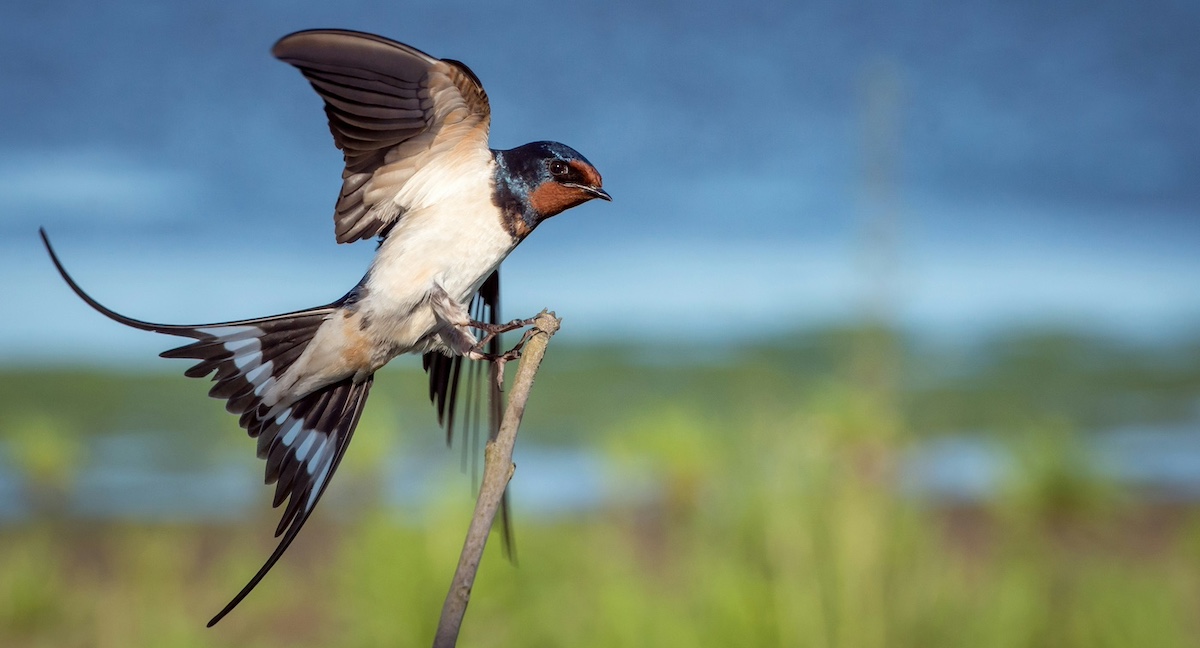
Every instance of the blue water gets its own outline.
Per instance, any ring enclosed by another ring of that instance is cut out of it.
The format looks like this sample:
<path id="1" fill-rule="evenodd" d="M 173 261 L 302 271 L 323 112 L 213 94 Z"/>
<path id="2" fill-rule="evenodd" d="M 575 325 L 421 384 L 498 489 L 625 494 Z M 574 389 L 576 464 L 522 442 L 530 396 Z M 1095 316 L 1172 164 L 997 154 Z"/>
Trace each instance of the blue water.
<path id="1" fill-rule="evenodd" d="M 1091 477 L 1118 485 L 1130 493 L 1158 501 L 1200 501 L 1200 423 L 1166 428 L 1135 426 L 1108 431 L 1093 436 L 1067 460 Z M 901 484 L 904 491 L 917 497 L 944 502 L 980 502 L 1001 495 L 1019 485 L 1020 458 L 1012 456 L 996 438 L 975 435 L 947 437 L 924 443 L 911 451 L 903 465 Z"/>
<path id="2" fill-rule="evenodd" d="M 188 450 L 152 434 L 129 434 L 93 439 L 83 454 L 87 457 L 65 494 L 62 512 L 77 518 L 155 521 L 218 521 L 272 517 L 267 505 L 272 488 L 262 486 L 262 464 L 248 457 L 196 459 Z M 650 463 L 632 471 L 627 462 L 618 467 L 600 453 L 584 448 L 550 448 L 522 444 L 514 457 L 517 469 L 510 487 L 513 505 L 522 516 L 543 519 L 652 502 L 659 497 L 660 477 Z M 1123 428 L 1094 435 L 1076 458 L 1082 468 L 1128 492 L 1153 501 L 1200 502 L 1200 424 L 1168 428 Z M 934 504 L 983 503 L 1011 492 L 1020 474 L 1019 460 L 993 437 L 966 434 L 930 440 L 907 451 L 900 464 L 897 492 Z M 362 474 L 341 474 L 330 488 L 323 507 L 333 518 L 363 507 L 362 501 L 375 501 L 406 518 L 419 520 L 434 505 L 457 493 L 459 499 L 473 495 L 472 479 L 460 470 L 457 452 L 431 448 L 391 452 L 379 465 L 381 479 L 362 479 Z M 11 448 L 0 444 L 0 523 L 21 523 L 35 513 L 38 504 L 31 500 L 28 480 L 11 460 Z"/>
<path id="3" fill-rule="evenodd" d="M 193 449 L 165 436 L 142 433 L 91 438 L 80 454 L 86 458 L 75 470 L 57 504 L 61 513 L 78 518 L 159 521 L 215 521 L 270 516 L 269 502 L 275 488 L 262 485 L 263 463 L 245 456 L 197 456 Z M 595 510 L 600 507 L 634 503 L 653 496 L 652 475 L 617 475 L 601 456 L 584 450 L 521 447 L 515 455 L 518 478 L 511 483 L 512 499 L 523 515 L 538 517 Z M 472 495 L 478 483 L 461 469 L 457 450 L 431 447 L 393 452 L 378 463 L 378 479 L 343 469 L 324 499 L 324 510 L 359 510 L 364 487 L 369 491 L 367 498 L 408 516 L 422 516 L 432 504 Z M 29 518 L 38 508 L 32 481 L 16 464 L 14 447 L 0 443 L 0 522 L 18 523 Z"/>
<path id="4" fill-rule="evenodd" d="M 505 291 L 508 312 L 529 313 L 549 305 L 568 318 L 563 336 L 769 335 L 787 324 L 856 317 L 886 294 L 891 316 L 904 325 L 943 334 L 1034 322 L 1106 328 L 1132 335 L 1168 335 L 1200 323 L 1200 85 L 1198 79 L 1200 6 L 1191 2 L 1052 4 L 1024 1 L 804 3 L 694 2 L 525 3 L 518 7 L 471 2 L 252 3 L 53 0 L 0 7 L 0 297 L 37 309 L 37 315 L 0 320 L 0 362 L 84 358 L 129 362 L 158 347 L 91 315 L 64 289 L 37 246 L 36 227 L 46 225 L 86 287 L 130 314 L 159 320 L 206 321 L 254 316 L 306 307 L 339 297 L 363 274 L 372 246 L 333 246 L 329 218 L 341 171 L 318 101 L 297 72 L 267 54 L 275 39 L 297 28 L 339 26 L 376 31 L 471 65 L 487 85 L 494 111 L 493 144 L 503 148 L 536 139 L 560 139 L 583 151 L 601 170 L 615 203 L 583 206 L 545 225 L 510 259 Z M 881 169 L 879 184 L 867 183 L 867 168 Z"/>

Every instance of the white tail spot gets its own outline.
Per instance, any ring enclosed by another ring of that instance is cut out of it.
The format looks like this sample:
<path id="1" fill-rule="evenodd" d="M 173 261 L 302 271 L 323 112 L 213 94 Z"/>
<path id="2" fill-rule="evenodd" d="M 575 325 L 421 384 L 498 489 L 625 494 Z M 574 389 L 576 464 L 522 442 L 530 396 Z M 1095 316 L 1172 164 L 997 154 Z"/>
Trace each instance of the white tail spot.
<path id="1" fill-rule="evenodd" d="M 246 339 L 238 339 L 224 342 L 223 345 L 226 350 L 235 355 L 240 355 L 246 352 L 258 352 L 261 348 L 258 337 L 253 337 Z"/>
<path id="2" fill-rule="evenodd" d="M 302 420 L 298 419 L 291 422 L 291 423 L 284 434 L 281 439 L 282 444 L 290 447 L 293 443 L 301 430 Z"/>
<path id="3" fill-rule="evenodd" d="M 329 469 L 335 453 L 330 452 L 318 471 L 319 475 L 313 484 L 308 500 L 306 504 L 306 509 L 311 509 L 329 474 Z"/>
<path id="4" fill-rule="evenodd" d="M 318 433 L 313 430 L 308 431 L 305 439 L 296 452 L 296 460 L 303 461 L 312 447 L 316 440 Z"/>
<path id="5" fill-rule="evenodd" d="M 261 360 L 262 354 L 256 350 L 255 352 L 249 354 L 237 356 L 232 360 L 239 370 L 245 371 L 249 367 L 257 366 Z M 257 339 L 252 341 L 257 343 Z"/>
<path id="6" fill-rule="evenodd" d="M 245 379 L 252 384 L 259 386 L 262 384 L 265 378 L 269 378 L 273 367 L 273 361 L 269 361 L 245 374 Z"/>
<path id="7" fill-rule="evenodd" d="M 274 377 L 270 377 L 261 384 L 256 387 L 254 391 L 255 396 L 262 397 L 264 393 L 272 387 L 276 382 Z"/>
<path id="8" fill-rule="evenodd" d="M 317 466 L 323 458 L 323 454 L 326 448 L 331 445 L 332 439 L 328 436 L 326 436 L 313 452 L 311 458 L 307 463 L 306 470 L 310 476 L 314 474 Z"/>

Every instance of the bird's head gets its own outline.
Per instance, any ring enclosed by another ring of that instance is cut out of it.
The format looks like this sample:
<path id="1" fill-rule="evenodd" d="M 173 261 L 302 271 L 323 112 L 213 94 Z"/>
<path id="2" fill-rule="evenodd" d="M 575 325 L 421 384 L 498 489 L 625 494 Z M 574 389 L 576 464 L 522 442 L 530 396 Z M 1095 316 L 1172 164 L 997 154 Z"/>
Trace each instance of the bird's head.
<path id="1" fill-rule="evenodd" d="M 531 230 L 542 221 L 595 198 L 611 201 L 611 197 L 602 187 L 602 176 L 585 157 L 570 147 L 556 142 L 535 142 L 497 153 L 499 181 L 521 205 L 506 205 L 514 211 L 521 211 L 524 223 Z"/>

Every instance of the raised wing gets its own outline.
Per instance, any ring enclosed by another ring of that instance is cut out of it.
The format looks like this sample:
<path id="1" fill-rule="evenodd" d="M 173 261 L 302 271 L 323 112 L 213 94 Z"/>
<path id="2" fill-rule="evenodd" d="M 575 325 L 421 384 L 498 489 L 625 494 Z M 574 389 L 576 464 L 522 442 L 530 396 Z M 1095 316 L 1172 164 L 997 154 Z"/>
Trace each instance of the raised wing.
<path id="1" fill-rule="evenodd" d="M 273 48 L 274 56 L 299 68 L 325 102 L 325 110 L 336 146 L 343 151 L 346 167 L 343 173 L 343 185 L 335 210 L 335 234 L 339 243 L 353 242 L 383 233 L 407 210 L 420 206 L 421 192 L 413 180 L 420 170 L 436 162 L 439 156 L 468 149 L 486 153 L 490 114 L 487 96 L 474 73 L 458 61 L 438 59 L 409 46 L 376 35 L 342 30 L 314 30 L 294 33 L 281 39 Z"/>

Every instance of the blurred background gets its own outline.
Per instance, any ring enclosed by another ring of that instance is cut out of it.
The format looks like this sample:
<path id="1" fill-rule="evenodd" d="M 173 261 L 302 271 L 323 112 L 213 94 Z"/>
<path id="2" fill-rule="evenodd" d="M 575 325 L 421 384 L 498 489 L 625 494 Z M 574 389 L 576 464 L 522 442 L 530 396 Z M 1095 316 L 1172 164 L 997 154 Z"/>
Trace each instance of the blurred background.
<path id="1" fill-rule="evenodd" d="M 53 0 L 0 6 L 0 291 L 12 311 L 0 321 L 0 646 L 427 646 L 470 518 L 478 456 L 471 443 L 446 450 L 416 359 L 396 360 L 380 376 L 344 467 L 306 530 L 261 587 L 215 630 L 202 627 L 271 553 L 276 516 L 250 441 L 183 363 L 155 358 L 173 340 L 120 327 L 89 310 L 57 277 L 35 234 L 45 225 L 68 269 L 100 301 L 135 318 L 184 323 L 230 320 L 310 307 L 338 298 L 361 277 L 375 246 L 334 246 L 330 218 L 342 168 L 316 96 L 295 70 L 268 55 L 276 39 L 299 28 L 340 27 L 376 32 L 473 67 L 490 94 L 496 148 L 547 138 L 575 146 L 600 169 L 615 203 L 585 205 L 547 223 L 504 264 L 505 316 L 551 308 L 564 318 L 529 405 L 512 488 L 519 567 L 490 546 L 463 629 L 464 646 L 1188 646 L 1200 644 L 1200 16 L 1200 4 L 1180 2 L 741 3 L 527 3 L 518 9 L 471 2 L 247 3 Z"/>

